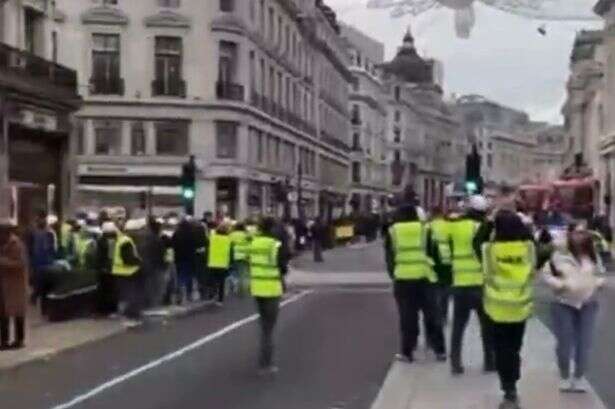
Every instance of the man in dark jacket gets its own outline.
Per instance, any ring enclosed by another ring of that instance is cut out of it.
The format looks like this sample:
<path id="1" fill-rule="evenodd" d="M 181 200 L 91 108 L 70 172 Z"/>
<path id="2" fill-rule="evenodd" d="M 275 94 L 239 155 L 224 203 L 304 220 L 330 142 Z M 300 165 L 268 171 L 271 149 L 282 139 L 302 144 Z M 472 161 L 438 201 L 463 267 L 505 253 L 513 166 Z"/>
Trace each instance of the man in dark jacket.
<path id="1" fill-rule="evenodd" d="M 182 303 L 191 300 L 193 289 L 193 283 L 195 276 L 195 257 L 197 250 L 197 244 L 195 240 L 194 228 L 191 221 L 185 218 L 179 224 L 176 231 L 173 236 L 172 242 L 178 278 L 178 292 L 177 297 L 178 303 Z"/>
<path id="2" fill-rule="evenodd" d="M 312 241 L 314 262 L 318 262 L 319 263 L 324 261 L 323 256 L 323 248 L 326 240 L 326 236 L 327 230 L 325 225 L 322 221 L 322 219 L 319 215 L 315 220 L 311 228 L 312 236 Z"/>
<path id="3" fill-rule="evenodd" d="M 161 303 L 162 297 L 164 274 L 166 267 L 164 256 L 166 251 L 164 242 L 161 236 L 161 226 L 155 218 L 151 217 L 148 220 L 148 224 L 143 243 L 141 254 L 143 258 L 142 271 L 146 294 L 145 303 L 147 307 L 151 307 L 156 306 Z"/>

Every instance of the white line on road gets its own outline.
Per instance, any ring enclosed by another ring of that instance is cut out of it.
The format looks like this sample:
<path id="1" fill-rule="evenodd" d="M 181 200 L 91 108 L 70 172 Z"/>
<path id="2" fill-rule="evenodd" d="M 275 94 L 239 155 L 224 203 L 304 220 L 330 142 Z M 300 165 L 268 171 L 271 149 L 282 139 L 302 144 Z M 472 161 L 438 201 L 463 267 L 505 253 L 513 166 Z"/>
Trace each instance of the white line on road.
<path id="1" fill-rule="evenodd" d="M 151 362 L 110 380 L 96 387 L 85 393 L 79 395 L 67 402 L 52 407 L 51 409 L 66 409 L 71 408 L 90 399 L 115 386 L 133 378 L 141 374 L 178 358 L 215 340 L 229 333 L 258 319 L 258 314 L 254 314 L 225 327 L 194 342 L 176 351 L 163 356 Z M 281 308 L 299 300 L 312 292 L 311 290 L 306 290 L 281 302 Z"/>

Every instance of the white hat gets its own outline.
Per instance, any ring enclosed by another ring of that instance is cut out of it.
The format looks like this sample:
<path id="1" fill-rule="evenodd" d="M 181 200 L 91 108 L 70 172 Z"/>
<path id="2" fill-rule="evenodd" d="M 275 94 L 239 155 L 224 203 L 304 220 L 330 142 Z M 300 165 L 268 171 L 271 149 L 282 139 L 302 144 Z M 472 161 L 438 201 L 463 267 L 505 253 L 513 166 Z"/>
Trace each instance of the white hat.
<path id="1" fill-rule="evenodd" d="M 52 225 L 58 222 L 58 217 L 55 215 L 48 215 L 47 218 L 47 223 L 48 225 Z"/>
<path id="2" fill-rule="evenodd" d="M 117 231 L 117 227 L 114 222 L 109 221 L 102 223 L 102 232 L 105 233 L 116 233 Z"/>
<path id="3" fill-rule="evenodd" d="M 86 221 L 82 219 L 78 219 L 76 222 L 76 224 L 77 226 L 82 228 L 83 227 L 86 225 Z"/>
<path id="4" fill-rule="evenodd" d="M 474 210 L 477 211 L 484 212 L 488 210 L 489 204 L 488 200 L 483 196 L 481 195 L 474 195 L 470 197 L 469 202 L 469 207 Z"/>
<path id="5" fill-rule="evenodd" d="M 86 228 L 86 232 L 95 235 L 101 235 L 103 232 L 100 226 L 89 226 L 87 227 Z"/>
<path id="6" fill-rule="evenodd" d="M 131 219 L 127 221 L 124 227 L 125 230 L 130 231 L 140 230 L 146 227 L 147 224 L 145 219 L 143 218 L 141 219 Z"/>
<path id="7" fill-rule="evenodd" d="M 167 224 L 171 226 L 176 226 L 179 222 L 178 218 L 174 217 L 172 217 L 167 220 Z"/>

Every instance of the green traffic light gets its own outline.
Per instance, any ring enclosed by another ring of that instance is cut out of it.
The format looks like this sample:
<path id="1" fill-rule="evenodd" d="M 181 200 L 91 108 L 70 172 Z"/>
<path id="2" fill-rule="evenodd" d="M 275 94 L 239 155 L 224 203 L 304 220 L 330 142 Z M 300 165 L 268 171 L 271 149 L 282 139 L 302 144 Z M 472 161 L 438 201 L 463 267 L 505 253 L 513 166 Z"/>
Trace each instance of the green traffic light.
<path id="1" fill-rule="evenodd" d="M 466 190 L 470 193 L 476 192 L 478 188 L 477 184 L 473 181 L 467 181 L 465 187 L 466 185 Z"/>
<path id="2" fill-rule="evenodd" d="M 194 198 L 195 194 L 194 190 L 189 188 L 187 188 L 183 190 L 182 194 L 184 198 L 190 200 Z"/>

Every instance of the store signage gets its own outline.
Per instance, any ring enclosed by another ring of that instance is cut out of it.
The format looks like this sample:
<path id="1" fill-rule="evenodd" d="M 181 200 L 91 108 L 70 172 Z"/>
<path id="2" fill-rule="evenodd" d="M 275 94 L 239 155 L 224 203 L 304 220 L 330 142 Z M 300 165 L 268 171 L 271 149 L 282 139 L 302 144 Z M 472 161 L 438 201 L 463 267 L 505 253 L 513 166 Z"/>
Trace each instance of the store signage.
<path id="1" fill-rule="evenodd" d="M 54 115 L 36 111 L 28 109 L 22 109 L 19 113 L 19 123 L 26 127 L 38 129 L 43 129 L 49 131 L 56 131 L 58 128 L 58 118 Z"/>

